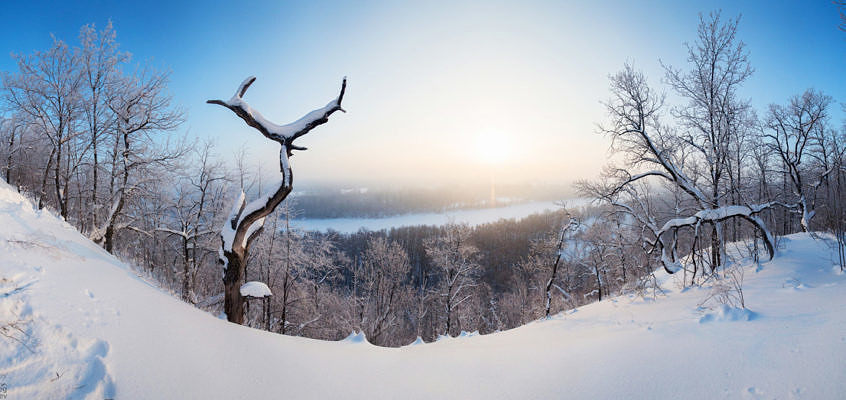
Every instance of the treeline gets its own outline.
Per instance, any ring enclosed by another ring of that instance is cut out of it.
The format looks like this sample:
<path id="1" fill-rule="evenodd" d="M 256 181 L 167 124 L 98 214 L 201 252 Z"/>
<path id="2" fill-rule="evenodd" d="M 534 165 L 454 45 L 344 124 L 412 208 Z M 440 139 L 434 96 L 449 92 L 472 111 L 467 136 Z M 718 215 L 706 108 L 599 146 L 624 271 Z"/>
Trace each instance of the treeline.
<path id="1" fill-rule="evenodd" d="M 252 300 L 246 317 L 248 325 L 281 333 L 333 340 L 343 338 L 353 331 L 362 331 L 372 343 L 388 346 L 402 346 L 420 338 L 429 342 L 443 335 L 457 336 L 461 331 L 487 333 L 513 328 L 542 317 L 626 291 L 644 293 L 654 289 L 654 283 L 648 280 L 651 268 L 638 243 L 626 239 L 635 236 L 629 224 L 600 208 L 550 212 L 530 216 L 520 220 L 504 220 L 474 227 L 458 224 L 396 228 L 374 232 L 363 230 L 353 234 L 302 232 L 293 227 L 287 213 L 293 210 L 286 204 L 269 224 L 269 229 L 253 246 L 249 279 L 267 283 L 274 295 L 268 299 Z M 212 296 L 203 306 L 213 308 L 221 298 Z"/>

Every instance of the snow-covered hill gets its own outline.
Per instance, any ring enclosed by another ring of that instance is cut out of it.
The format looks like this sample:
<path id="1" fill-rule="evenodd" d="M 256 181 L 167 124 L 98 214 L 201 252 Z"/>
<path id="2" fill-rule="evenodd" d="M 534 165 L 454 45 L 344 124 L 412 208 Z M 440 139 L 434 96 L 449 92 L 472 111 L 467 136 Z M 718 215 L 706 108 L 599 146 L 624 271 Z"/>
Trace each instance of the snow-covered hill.
<path id="1" fill-rule="evenodd" d="M 633 297 L 614 298 L 503 333 L 457 338 L 397 349 L 378 348 L 360 340 L 328 342 L 283 336 L 233 325 L 183 303 L 163 293 L 49 213 L 39 212 L 6 185 L 0 182 L 0 320 L 0 393 L 11 399 L 49 398 L 196 399 L 277 398 L 613 398 L 617 399 L 692 398 L 844 398 L 846 390 L 846 280 L 833 265 L 827 245 L 804 234 L 784 238 L 779 256 L 772 262 L 746 268 L 744 291 L 748 307 L 755 313 L 739 313 L 734 310 L 697 311 L 697 305 L 708 292 L 707 288 L 680 290 L 668 279 L 668 296 L 650 300 Z"/>

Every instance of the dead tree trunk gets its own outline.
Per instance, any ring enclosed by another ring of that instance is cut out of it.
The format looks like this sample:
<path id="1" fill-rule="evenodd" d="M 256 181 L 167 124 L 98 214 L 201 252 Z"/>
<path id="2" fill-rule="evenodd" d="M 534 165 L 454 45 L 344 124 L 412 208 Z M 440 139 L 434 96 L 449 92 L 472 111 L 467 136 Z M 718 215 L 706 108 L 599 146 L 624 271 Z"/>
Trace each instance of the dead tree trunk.
<path id="1" fill-rule="evenodd" d="M 277 125 L 267 120 L 256 110 L 250 107 L 243 99 L 243 95 L 256 78 L 248 77 L 238 88 L 232 98 L 227 101 L 209 99 L 206 103 L 221 105 L 231 110 L 248 125 L 258 130 L 267 138 L 280 144 L 280 163 L 281 181 L 275 190 L 246 205 L 243 191 L 221 231 L 221 252 L 220 261 L 223 265 L 224 271 L 223 281 L 224 287 L 224 310 L 230 322 L 244 324 L 245 298 L 240 294 L 240 289 L 244 282 L 247 254 L 251 243 L 261 232 L 265 218 L 285 199 L 292 189 L 292 173 L 289 160 L 293 150 L 307 150 L 293 144 L 294 140 L 318 126 L 327 122 L 330 115 L 336 111 L 344 111 L 341 107 L 346 85 L 346 78 L 344 78 L 339 96 L 324 107 L 311 112 L 295 122 L 285 125 Z"/>

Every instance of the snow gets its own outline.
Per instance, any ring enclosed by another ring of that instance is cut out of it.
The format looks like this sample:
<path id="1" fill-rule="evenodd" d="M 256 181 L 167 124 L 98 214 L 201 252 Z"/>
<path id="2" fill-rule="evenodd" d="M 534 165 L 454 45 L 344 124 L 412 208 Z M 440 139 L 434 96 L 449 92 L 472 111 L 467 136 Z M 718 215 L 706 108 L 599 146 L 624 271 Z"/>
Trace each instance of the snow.
<path id="1" fill-rule="evenodd" d="M 706 209 L 698 211 L 694 216 L 683 218 L 677 218 L 667 221 L 660 232 L 667 232 L 674 228 L 685 226 L 693 225 L 700 221 L 720 221 L 732 217 L 741 216 L 749 218 L 767 208 L 771 206 L 771 203 L 748 206 L 729 205 L 713 209 Z"/>
<path id="2" fill-rule="evenodd" d="M 364 332 L 359 332 L 353 331 L 345 338 L 340 341 L 340 342 L 357 344 L 361 343 L 365 343 L 369 344 L 365 335 Z"/>
<path id="3" fill-rule="evenodd" d="M 269 297 L 273 295 L 270 289 L 265 283 L 256 281 L 247 282 L 240 287 L 240 292 L 241 296 L 257 298 Z"/>
<path id="4" fill-rule="evenodd" d="M 353 233 L 362 228 L 372 231 L 400 227 L 422 225 L 430 225 L 441 226 L 450 222 L 465 223 L 474 226 L 497 221 L 501 219 L 523 218 L 532 214 L 561 209 L 553 201 L 536 201 L 494 208 L 457 210 L 440 213 L 421 213 L 407 214 L 383 218 L 344 218 L 304 219 L 296 220 L 296 224 L 302 229 L 310 231 L 326 231 L 330 229 L 343 233 Z M 567 202 L 567 207 L 579 207 L 588 204 L 588 199 L 572 199 Z"/>
<path id="5" fill-rule="evenodd" d="M 221 261 L 224 262 L 224 271 L 226 268 L 226 259 L 223 254 L 223 248 L 227 251 L 231 251 L 234 244 L 236 231 L 233 225 L 237 220 L 244 206 L 245 200 L 245 193 L 241 191 L 238 198 L 234 203 L 229 215 L 221 229 L 222 248 L 219 256 Z"/>
<path id="6" fill-rule="evenodd" d="M 259 229 L 263 229 L 266 217 L 262 217 L 254 222 L 252 225 L 250 225 L 245 234 L 243 239 L 242 246 L 246 248 L 249 240 Z"/>
<path id="7" fill-rule="evenodd" d="M 406 346 L 416 346 L 425 344 L 425 341 L 421 338 L 423 337 L 418 336 L 415 340 L 415 341 L 408 345 Z"/>
<path id="8" fill-rule="evenodd" d="M 315 121 L 325 117 L 326 114 L 339 107 L 340 98 L 335 98 L 322 108 L 319 108 L 308 113 L 299 119 L 291 123 L 283 125 L 278 125 L 268 120 L 259 112 L 251 107 L 243 98 L 244 92 L 256 79 L 254 76 L 249 76 L 241 83 L 236 91 L 230 99 L 225 104 L 231 107 L 240 107 L 247 114 L 251 116 L 254 120 L 271 134 L 284 138 L 290 138 L 302 131 Z"/>
<path id="9" fill-rule="evenodd" d="M 834 254 L 825 242 L 800 233 L 781 239 L 782 247 L 774 260 L 759 265 L 744 264 L 744 295 L 749 312 L 720 306 L 704 310 L 698 307 L 710 288 L 679 289 L 680 274 L 655 273 L 668 295 L 645 299 L 632 295 L 617 296 L 508 331 L 390 349 L 365 344 L 357 335 L 337 343 L 274 334 L 228 323 L 164 293 L 50 213 L 36 210 L 5 183 L 0 184 L 0 322 L 16 321 L 25 334 L 10 330 L 21 342 L 0 335 L 0 383 L 8 386 L 8 398 L 193 398 L 216 399 L 247 398 L 546 398 L 643 399 L 783 398 L 838 399 L 846 390 L 846 277 L 833 267 Z"/>
<path id="10" fill-rule="evenodd" d="M 748 309 L 745 309 L 733 307 L 723 304 L 718 307 L 716 311 L 707 313 L 699 319 L 699 323 L 705 323 L 719 321 L 751 321 L 757 317 L 757 313 Z"/>

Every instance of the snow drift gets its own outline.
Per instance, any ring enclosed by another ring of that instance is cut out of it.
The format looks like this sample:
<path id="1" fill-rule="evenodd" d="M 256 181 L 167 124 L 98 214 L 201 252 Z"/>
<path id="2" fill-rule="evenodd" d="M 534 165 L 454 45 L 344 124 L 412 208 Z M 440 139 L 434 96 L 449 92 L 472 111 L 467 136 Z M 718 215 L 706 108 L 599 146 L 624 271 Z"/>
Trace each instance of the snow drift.
<path id="1" fill-rule="evenodd" d="M 846 277 L 832 266 L 832 253 L 824 242 L 804 234 L 785 237 L 779 255 L 771 262 L 746 267 L 744 293 L 750 311 L 718 307 L 706 311 L 697 307 L 709 288 L 678 290 L 676 276 L 662 277 L 667 294 L 654 300 L 622 295 L 510 331 L 392 349 L 373 346 L 357 335 L 338 343 L 283 336 L 230 324 L 165 294 L 51 214 L 37 209 L 0 181 L 0 322 L 0 384 L 6 385 L 9 398 L 193 398 L 214 399 L 259 398 L 841 398 L 846 389 Z"/>

